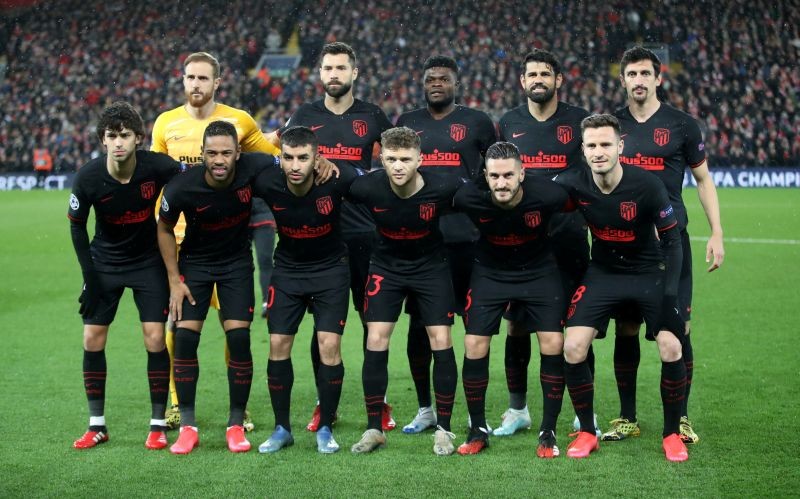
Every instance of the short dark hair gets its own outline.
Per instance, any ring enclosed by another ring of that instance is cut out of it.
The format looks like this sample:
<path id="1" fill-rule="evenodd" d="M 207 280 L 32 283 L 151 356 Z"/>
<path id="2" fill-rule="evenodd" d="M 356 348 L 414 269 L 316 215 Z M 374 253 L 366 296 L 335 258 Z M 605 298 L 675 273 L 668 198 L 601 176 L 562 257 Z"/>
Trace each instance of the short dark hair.
<path id="1" fill-rule="evenodd" d="M 459 72 L 458 64 L 455 59 L 451 57 L 442 55 L 434 55 L 425 60 L 423 67 L 423 72 L 431 68 L 436 67 L 442 67 L 451 69 L 457 76 Z"/>
<path id="2" fill-rule="evenodd" d="M 136 136 L 144 137 L 145 133 L 144 127 L 144 123 L 140 115 L 129 103 L 122 101 L 117 101 L 103 109 L 96 127 L 96 132 L 98 139 L 102 142 L 106 130 L 119 131 L 126 128 L 134 132 Z"/>
<path id="3" fill-rule="evenodd" d="M 351 46 L 343 42 L 334 42 L 323 45 L 320 55 L 320 64 L 323 57 L 328 54 L 332 55 L 347 54 L 351 64 L 355 69 L 356 65 L 356 56 L 355 52 Z"/>
<path id="4" fill-rule="evenodd" d="M 534 49 L 526 55 L 522 67 L 522 74 L 524 75 L 526 71 L 528 62 L 537 62 L 549 65 L 552 69 L 555 75 L 561 74 L 561 66 L 554 54 L 548 51 L 540 49 Z"/>
<path id="5" fill-rule="evenodd" d="M 389 129 L 385 131 L 381 134 L 381 147 L 384 149 L 404 149 L 408 148 L 413 149 L 420 150 L 421 146 L 421 140 L 415 131 L 407 127 L 402 126 Z"/>
<path id="6" fill-rule="evenodd" d="M 508 142 L 496 142 L 487 149 L 485 156 L 485 160 L 494 159 L 516 159 L 517 161 L 521 161 L 519 148 L 515 144 Z"/>
<path id="7" fill-rule="evenodd" d="M 206 52 L 194 52 L 196 53 L 189 54 L 184 61 L 184 69 L 189 64 L 193 62 L 205 62 L 211 65 L 213 71 L 213 75 L 214 79 L 220 78 L 221 72 L 220 64 L 214 56 Z"/>
<path id="8" fill-rule="evenodd" d="M 215 136 L 229 136 L 233 138 L 235 144 L 239 144 L 238 135 L 235 126 L 229 122 L 220 120 L 209 123 L 204 132 L 203 137 L 203 143 L 204 147 L 208 137 Z"/>
<path id="9" fill-rule="evenodd" d="M 620 74 L 624 76 L 627 65 L 632 63 L 649 60 L 653 63 L 655 73 L 655 77 L 659 76 L 661 67 L 661 62 L 657 55 L 652 51 L 641 46 L 635 46 L 625 51 L 620 63 Z"/>
<path id="10" fill-rule="evenodd" d="M 312 151 L 316 153 L 318 146 L 318 139 L 315 134 L 310 128 L 303 126 L 292 126 L 283 132 L 280 137 L 281 146 L 298 147 L 308 145 L 312 145 Z"/>
<path id="11" fill-rule="evenodd" d="M 612 127 L 615 131 L 617 137 L 620 137 L 621 131 L 619 122 L 617 118 L 610 114 L 594 114 L 584 118 L 581 122 L 581 133 L 585 132 L 588 128 L 593 128 Z"/>

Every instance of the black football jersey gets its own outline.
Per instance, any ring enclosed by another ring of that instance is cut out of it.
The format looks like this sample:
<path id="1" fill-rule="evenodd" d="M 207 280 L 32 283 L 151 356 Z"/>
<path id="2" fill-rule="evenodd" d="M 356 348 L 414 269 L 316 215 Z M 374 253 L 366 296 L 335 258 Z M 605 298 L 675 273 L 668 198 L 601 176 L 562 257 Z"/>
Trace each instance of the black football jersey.
<path id="1" fill-rule="evenodd" d="M 253 195 L 265 200 L 275 217 L 279 239 L 274 256 L 276 265 L 291 269 L 317 273 L 335 268 L 335 263 L 346 257 L 347 251 L 341 235 L 340 222 L 341 209 L 344 197 L 348 192 L 353 179 L 357 176 L 355 169 L 343 164 L 340 168 L 340 175 L 321 185 L 312 185 L 310 191 L 303 196 L 297 196 L 289 190 L 284 172 L 279 169 L 270 169 L 263 172 L 256 178 L 253 188 Z"/>
<path id="2" fill-rule="evenodd" d="M 547 233 L 548 223 L 554 214 L 562 211 L 567 204 L 569 198 L 565 189 L 549 179 L 527 175 L 521 184 L 522 198 L 516 206 L 510 209 L 501 208 L 492 201 L 491 194 L 483 187 L 471 182 L 462 187 L 456 194 L 454 200 L 454 208 L 467 214 L 479 229 L 481 234 L 477 249 L 476 260 L 480 265 L 502 271 L 539 275 L 544 272 L 557 272 L 555 260 Z"/>
<path id="3" fill-rule="evenodd" d="M 566 187 L 573 202 L 583 214 L 587 222 L 592 236 L 591 255 L 592 261 L 614 271 L 624 272 L 657 271 L 664 260 L 656 230 L 660 233 L 673 229 L 677 230 L 677 221 L 665 187 L 657 178 L 636 168 L 623 165 L 623 174 L 619 185 L 609 194 L 602 193 L 595 183 L 589 168 L 572 170 L 556 177 L 556 181 Z"/>
<path id="4" fill-rule="evenodd" d="M 204 177 L 206 168 L 202 166 L 194 168 L 175 178 L 165 187 L 159 216 L 168 224 L 177 223 L 180 212 L 184 214 L 186 222 L 186 234 L 180 248 L 179 259 L 187 263 L 212 266 L 239 265 L 252 265 L 252 255 L 248 225 L 251 213 L 252 183 L 263 170 L 275 168 L 276 160 L 273 156 L 260 153 L 242 153 L 236 164 L 233 182 L 225 189 L 217 190 L 209 186 Z"/>
<path id="5" fill-rule="evenodd" d="M 420 170 L 427 171 L 462 179 L 474 179 L 483 173 L 485 152 L 496 140 L 496 130 L 490 117 L 484 112 L 458 105 L 451 113 L 438 120 L 433 118 L 427 108 L 421 108 L 403 114 L 398 118 L 397 126 L 406 126 L 416 131 L 421 140 L 421 149 L 423 160 Z M 441 218 L 440 227 L 446 243 L 455 243 L 475 241 L 478 237 L 478 231 L 464 214 L 449 214 Z"/>
<path id="6" fill-rule="evenodd" d="M 69 201 L 68 218 L 76 223 L 87 223 L 90 207 L 95 209 L 95 231 L 90 250 L 95 269 L 107 272 L 120 272 L 148 265 L 158 264 L 161 260 L 157 245 L 155 207 L 158 196 L 165 184 L 180 171 L 181 165 L 165 154 L 136 150 L 136 166 L 130 181 L 124 184 L 111 176 L 107 169 L 107 156 L 103 155 L 90 161 L 77 172 Z"/>
<path id="7" fill-rule="evenodd" d="M 584 109 L 559 101 L 555 113 L 545 121 L 539 121 L 530 114 L 527 103 L 508 111 L 499 121 L 500 140 L 511 142 L 519 148 L 523 166 L 526 170 L 526 175 L 544 176 L 550 178 L 569 169 L 585 168 L 582 150 L 581 121 L 590 114 Z M 586 225 L 579 211 L 555 215 L 550 227 L 551 234 L 555 237 L 565 237 L 571 239 L 586 238 Z"/>
<path id="8" fill-rule="evenodd" d="M 424 185 L 420 191 L 406 199 L 399 198 L 390 187 L 390 181 L 384 170 L 377 170 L 355 179 L 350 190 L 350 197 L 354 202 L 362 204 L 370 211 L 374 219 L 379 237 L 371 259 L 380 265 L 398 272 L 418 270 L 428 262 L 436 259 L 441 260 L 444 254 L 443 238 L 439 228 L 439 218 L 451 207 L 453 195 L 463 183 L 461 179 L 438 175 L 428 172 L 420 172 L 424 180 Z"/>
<path id="9" fill-rule="evenodd" d="M 688 223 L 688 217 L 682 198 L 682 186 L 686 167 L 695 168 L 706 160 L 705 147 L 700 129 L 696 121 L 689 115 L 673 107 L 662 103 L 656 113 L 643 123 L 636 121 L 628 107 L 618 110 L 614 115 L 619 119 L 624 147 L 619 161 L 624 164 L 635 166 L 653 173 L 660 178 L 666 188 L 673 205 L 680 228 L 684 229 Z"/>
<path id="10" fill-rule="evenodd" d="M 303 105 L 295 112 L 280 132 L 292 126 L 307 126 L 314 132 L 319 140 L 318 152 L 324 157 L 338 166 L 344 164 L 367 172 L 371 169 L 374 144 L 379 143 L 382 132 L 393 126 L 382 110 L 376 105 L 355 99 L 353 105 L 341 115 L 337 115 L 326 108 L 322 99 Z M 345 203 L 342 213 L 342 232 L 347 233 L 373 232 L 374 228 L 370 215 L 362 209 Z"/>

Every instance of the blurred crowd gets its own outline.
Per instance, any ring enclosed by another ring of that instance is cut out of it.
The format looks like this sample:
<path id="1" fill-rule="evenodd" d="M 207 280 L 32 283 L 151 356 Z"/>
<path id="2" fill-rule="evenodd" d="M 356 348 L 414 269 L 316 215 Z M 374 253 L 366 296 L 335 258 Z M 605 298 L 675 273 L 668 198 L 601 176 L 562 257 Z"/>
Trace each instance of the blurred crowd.
<path id="1" fill-rule="evenodd" d="M 0 57 L 5 56 L 6 68 L 0 84 L 0 171 L 31 171 L 33 149 L 45 147 L 53 154 L 56 171 L 71 171 L 102 151 L 92 129 L 102 107 L 119 98 L 133 103 L 150 127 L 158 113 L 182 104 L 181 61 L 190 52 L 204 50 L 215 54 L 223 64 L 223 81 L 217 100 L 251 111 L 266 132 L 282 125 L 300 104 L 323 95 L 315 66 L 321 44 L 335 40 L 350 43 L 358 54 L 359 77 L 355 87 L 358 97 L 381 105 L 392 121 L 404 111 L 424 105 L 421 84 L 421 65 L 431 53 L 453 55 L 461 67 L 459 102 L 485 111 L 497 121 L 505 111 L 525 102 L 518 80 L 521 59 L 533 46 L 550 50 L 562 59 L 565 81 L 560 98 L 593 111 L 611 111 L 624 105 L 625 95 L 619 84 L 617 63 L 623 51 L 634 42 L 669 48 L 670 71 L 664 75 L 662 99 L 698 118 L 704 132 L 711 166 L 800 166 L 800 101 L 800 0 L 696 1 L 659 0 L 590 2 L 477 0 L 468 2 L 435 0 L 291 1 L 247 2 L 242 0 L 190 3 L 177 1 L 69 0 L 37 3 L 33 8 L 5 12 L 0 37 Z M 302 56 L 301 66 L 286 79 L 252 71 L 263 53 L 290 42 L 295 31 Z"/>

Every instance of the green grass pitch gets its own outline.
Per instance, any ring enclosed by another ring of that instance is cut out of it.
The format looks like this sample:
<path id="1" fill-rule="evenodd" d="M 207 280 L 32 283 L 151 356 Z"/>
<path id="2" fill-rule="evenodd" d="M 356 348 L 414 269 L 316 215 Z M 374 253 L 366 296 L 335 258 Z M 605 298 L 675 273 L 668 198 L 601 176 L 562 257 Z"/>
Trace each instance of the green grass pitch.
<path id="1" fill-rule="evenodd" d="M 308 351 L 310 322 L 306 320 L 296 341 L 292 423 L 297 444 L 275 455 L 229 454 L 224 439 L 227 408 L 227 389 L 223 360 L 223 336 L 215 319 L 208 322 L 200 347 L 201 374 L 197 408 L 202 445 L 188 457 L 143 448 L 149 416 L 144 350 L 131 295 L 127 291 L 109 337 L 106 415 L 111 441 L 87 452 L 72 450 L 71 444 L 85 429 L 88 419 L 81 375 L 81 322 L 77 314 L 80 274 L 69 239 L 66 192 L 2 192 L 0 204 L 6 217 L 0 226 L 2 286 L 0 292 L 2 419 L 0 446 L 0 496 L 151 497 L 163 496 L 322 497 L 384 496 L 391 497 L 655 496 L 660 497 L 785 496 L 798 495 L 800 455 L 796 446 L 800 419 L 800 357 L 797 346 L 800 301 L 797 284 L 800 256 L 800 193 L 797 189 L 720 190 L 727 255 L 721 271 L 705 273 L 704 250 L 708 229 L 693 189 L 686 192 L 692 224 L 695 276 L 694 312 L 695 382 L 689 411 L 702 441 L 691 448 L 688 463 L 669 464 L 659 448 L 662 419 L 658 387 L 659 365 L 655 344 L 644 344 L 639 381 L 640 438 L 601 445 L 601 451 L 582 461 L 564 458 L 572 417 L 571 400 L 566 396 L 557 434 L 563 457 L 548 462 L 535 458 L 536 431 L 491 440 L 491 447 L 480 456 L 443 458 L 433 455 L 431 433 L 410 437 L 397 430 L 389 434 L 387 448 L 371 455 L 353 456 L 348 449 L 359 437 L 366 422 L 361 385 L 361 330 L 352 311 L 342 346 L 346 373 L 336 437 L 343 451 L 327 457 L 316 453 L 314 436 L 303 429 L 315 400 Z M 265 382 L 268 344 L 265 323 L 259 319 L 253 325 L 252 341 L 256 372 L 250 404 L 257 428 L 249 437 L 255 447 L 268 437 L 274 423 Z M 389 396 L 399 427 L 410 421 L 417 408 L 405 357 L 405 321 L 400 320 L 391 348 Z M 597 342 L 596 408 L 603 426 L 617 413 L 617 398 L 612 367 L 613 339 Z M 487 409 L 490 424 L 497 424 L 507 402 L 502 357 L 504 336 L 494 339 Z M 541 413 L 536 347 L 529 375 L 529 404 L 536 427 Z M 453 427 L 459 443 L 465 438 L 467 411 L 459 381 Z M 453 335 L 460 366 L 463 353 L 463 327 L 457 323 Z"/>

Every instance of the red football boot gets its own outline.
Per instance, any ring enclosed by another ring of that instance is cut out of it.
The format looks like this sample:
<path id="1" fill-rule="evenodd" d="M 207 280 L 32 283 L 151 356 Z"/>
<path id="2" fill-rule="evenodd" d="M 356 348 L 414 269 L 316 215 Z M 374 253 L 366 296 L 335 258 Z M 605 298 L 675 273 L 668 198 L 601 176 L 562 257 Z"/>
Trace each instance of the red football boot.
<path id="1" fill-rule="evenodd" d="M 170 452 L 174 454 L 189 454 L 193 449 L 199 445 L 199 438 L 197 428 L 190 426 L 182 426 L 180 429 L 180 434 L 177 440 L 170 448 Z"/>
<path id="2" fill-rule="evenodd" d="M 586 458 L 593 452 L 599 450 L 599 445 L 597 435 L 593 433 L 581 431 L 577 433 L 577 438 L 568 444 L 567 453 L 567 457 L 578 458 Z M 574 433 L 569 436 L 575 435 Z"/>
<path id="3" fill-rule="evenodd" d="M 104 431 L 97 431 L 87 430 L 82 436 L 73 443 L 73 447 L 76 449 L 87 449 L 92 448 L 101 443 L 107 442 L 109 438 L 107 433 Z"/>

